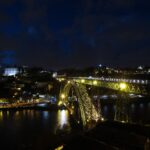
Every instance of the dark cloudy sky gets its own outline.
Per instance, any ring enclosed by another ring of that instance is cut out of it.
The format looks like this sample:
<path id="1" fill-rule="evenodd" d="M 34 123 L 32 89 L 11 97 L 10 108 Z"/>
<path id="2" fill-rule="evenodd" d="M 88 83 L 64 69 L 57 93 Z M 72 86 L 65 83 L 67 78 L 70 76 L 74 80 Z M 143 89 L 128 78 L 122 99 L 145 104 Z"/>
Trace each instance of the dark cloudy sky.
<path id="1" fill-rule="evenodd" d="M 42 66 L 48 68 L 81 67 L 94 65 L 102 63 L 103 64 L 113 66 L 136 66 L 140 64 L 150 65 L 150 0 L 0 0 L 0 63 L 5 64 L 14 64 L 34 66 Z"/>

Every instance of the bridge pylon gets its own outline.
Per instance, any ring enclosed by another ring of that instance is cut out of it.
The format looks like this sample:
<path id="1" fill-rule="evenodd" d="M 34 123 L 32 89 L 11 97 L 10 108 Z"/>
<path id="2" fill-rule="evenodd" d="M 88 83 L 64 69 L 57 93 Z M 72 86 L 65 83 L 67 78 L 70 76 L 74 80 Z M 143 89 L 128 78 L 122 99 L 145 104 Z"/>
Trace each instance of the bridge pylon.
<path id="1" fill-rule="evenodd" d="M 125 123 L 129 122 L 129 115 L 128 108 L 129 110 L 128 106 L 129 102 L 128 101 L 128 97 L 126 93 L 122 93 L 121 95 L 119 92 L 118 96 L 119 94 L 117 101 L 116 99 L 115 111 L 115 115 L 114 120 L 117 121 Z"/>

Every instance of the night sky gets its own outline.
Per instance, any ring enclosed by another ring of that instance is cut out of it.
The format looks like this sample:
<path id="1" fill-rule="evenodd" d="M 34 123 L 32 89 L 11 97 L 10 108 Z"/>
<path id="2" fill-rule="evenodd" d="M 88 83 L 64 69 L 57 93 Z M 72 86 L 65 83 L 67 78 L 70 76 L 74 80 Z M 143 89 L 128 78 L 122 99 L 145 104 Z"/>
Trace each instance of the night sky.
<path id="1" fill-rule="evenodd" d="M 35 66 L 50 68 L 83 67 L 101 64 L 112 66 L 127 66 L 150 65 L 150 0 L 0 0 L 0 63 L 8 65 L 13 64 Z"/>

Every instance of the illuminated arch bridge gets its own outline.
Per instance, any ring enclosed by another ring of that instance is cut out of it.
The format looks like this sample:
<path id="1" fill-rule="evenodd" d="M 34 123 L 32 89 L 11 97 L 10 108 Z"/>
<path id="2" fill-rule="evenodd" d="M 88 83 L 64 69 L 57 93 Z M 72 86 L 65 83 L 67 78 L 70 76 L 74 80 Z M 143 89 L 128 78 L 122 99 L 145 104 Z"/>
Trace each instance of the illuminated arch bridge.
<path id="1" fill-rule="evenodd" d="M 96 110 L 95 106 L 94 106 L 90 97 L 89 97 L 85 86 L 81 84 L 79 84 L 73 81 L 68 81 L 63 88 L 60 93 L 60 96 L 58 105 L 65 105 L 67 108 L 68 98 L 67 100 L 70 91 L 72 87 L 74 89 L 74 93 L 75 92 L 78 99 L 80 113 L 82 121 L 84 127 L 88 125 L 89 124 L 94 122 L 95 123 L 99 121 L 100 119 L 101 121 L 101 115 L 99 110 Z"/>
<path id="2" fill-rule="evenodd" d="M 84 126 L 85 126 L 89 123 L 88 122 L 94 121 L 93 120 L 97 122 L 97 121 L 102 119 L 101 112 L 100 114 L 101 111 L 96 109 L 92 101 L 88 95 L 85 85 L 89 85 L 94 86 L 103 87 L 115 90 L 122 91 L 119 93 L 127 93 L 140 94 L 149 95 L 148 89 L 148 85 L 143 83 L 141 84 L 131 83 L 119 81 L 110 81 L 102 80 L 98 78 L 94 78 L 78 77 L 66 78 L 58 77 L 57 80 L 62 81 L 67 81 L 60 93 L 60 98 L 59 105 L 64 104 L 62 105 L 67 105 L 67 98 L 69 94 L 71 87 L 74 87 L 75 92 L 78 98 L 78 100 L 80 111 L 82 121 Z M 116 121 L 123 121 L 128 122 L 129 118 L 127 109 L 127 99 L 125 98 L 121 98 L 116 101 L 115 118 Z"/>

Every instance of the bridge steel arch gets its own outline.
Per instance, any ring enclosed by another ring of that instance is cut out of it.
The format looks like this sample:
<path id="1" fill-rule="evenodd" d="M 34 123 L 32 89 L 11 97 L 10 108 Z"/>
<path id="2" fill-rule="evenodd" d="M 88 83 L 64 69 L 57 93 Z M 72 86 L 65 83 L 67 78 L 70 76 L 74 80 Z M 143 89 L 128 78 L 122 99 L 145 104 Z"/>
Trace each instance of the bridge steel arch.
<path id="1" fill-rule="evenodd" d="M 94 121 L 95 123 L 99 121 L 100 120 L 101 120 L 102 115 L 101 117 L 100 111 L 96 110 L 96 109 L 92 101 L 87 92 L 86 87 L 82 84 L 77 83 L 73 81 L 68 81 L 62 89 L 61 89 L 59 97 L 59 103 L 57 104 L 61 104 L 67 106 L 67 103 L 68 99 L 67 99 L 71 88 L 73 88 L 75 92 L 78 99 L 79 106 L 82 122 L 84 127 L 88 126 L 88 124 Z"/>
<path id="2" fill-rule="evenodd" d="M 60 78 L 58 77 L 57 79 L 60 81 L 68 80 L 73 80 L 75 83 L 83 86 L 88 85 L 100 87 L 102 87 L 115 90 L 119 92 L 120 90 L 120 94 L 123 95 L 118 99 L 116 101 L 115 117 L 114 120 L 119 121 L 123 121 L 127 122 L 129 121 L 128 110 L 127 108 L 126 110 L 129 101 L 126 96 L 126 94 L 130 93 L 146 95 L 149 95 L 149 86 L 147 85 L 140 84 L 128 83 L 119 81 L 115 82 L 108 81 L 104 81 L 94 78 L 90 79 L 85 77 L 78 77 Z M 120 86 L 124 85 L 123 86 L 123 87 Z"/>

